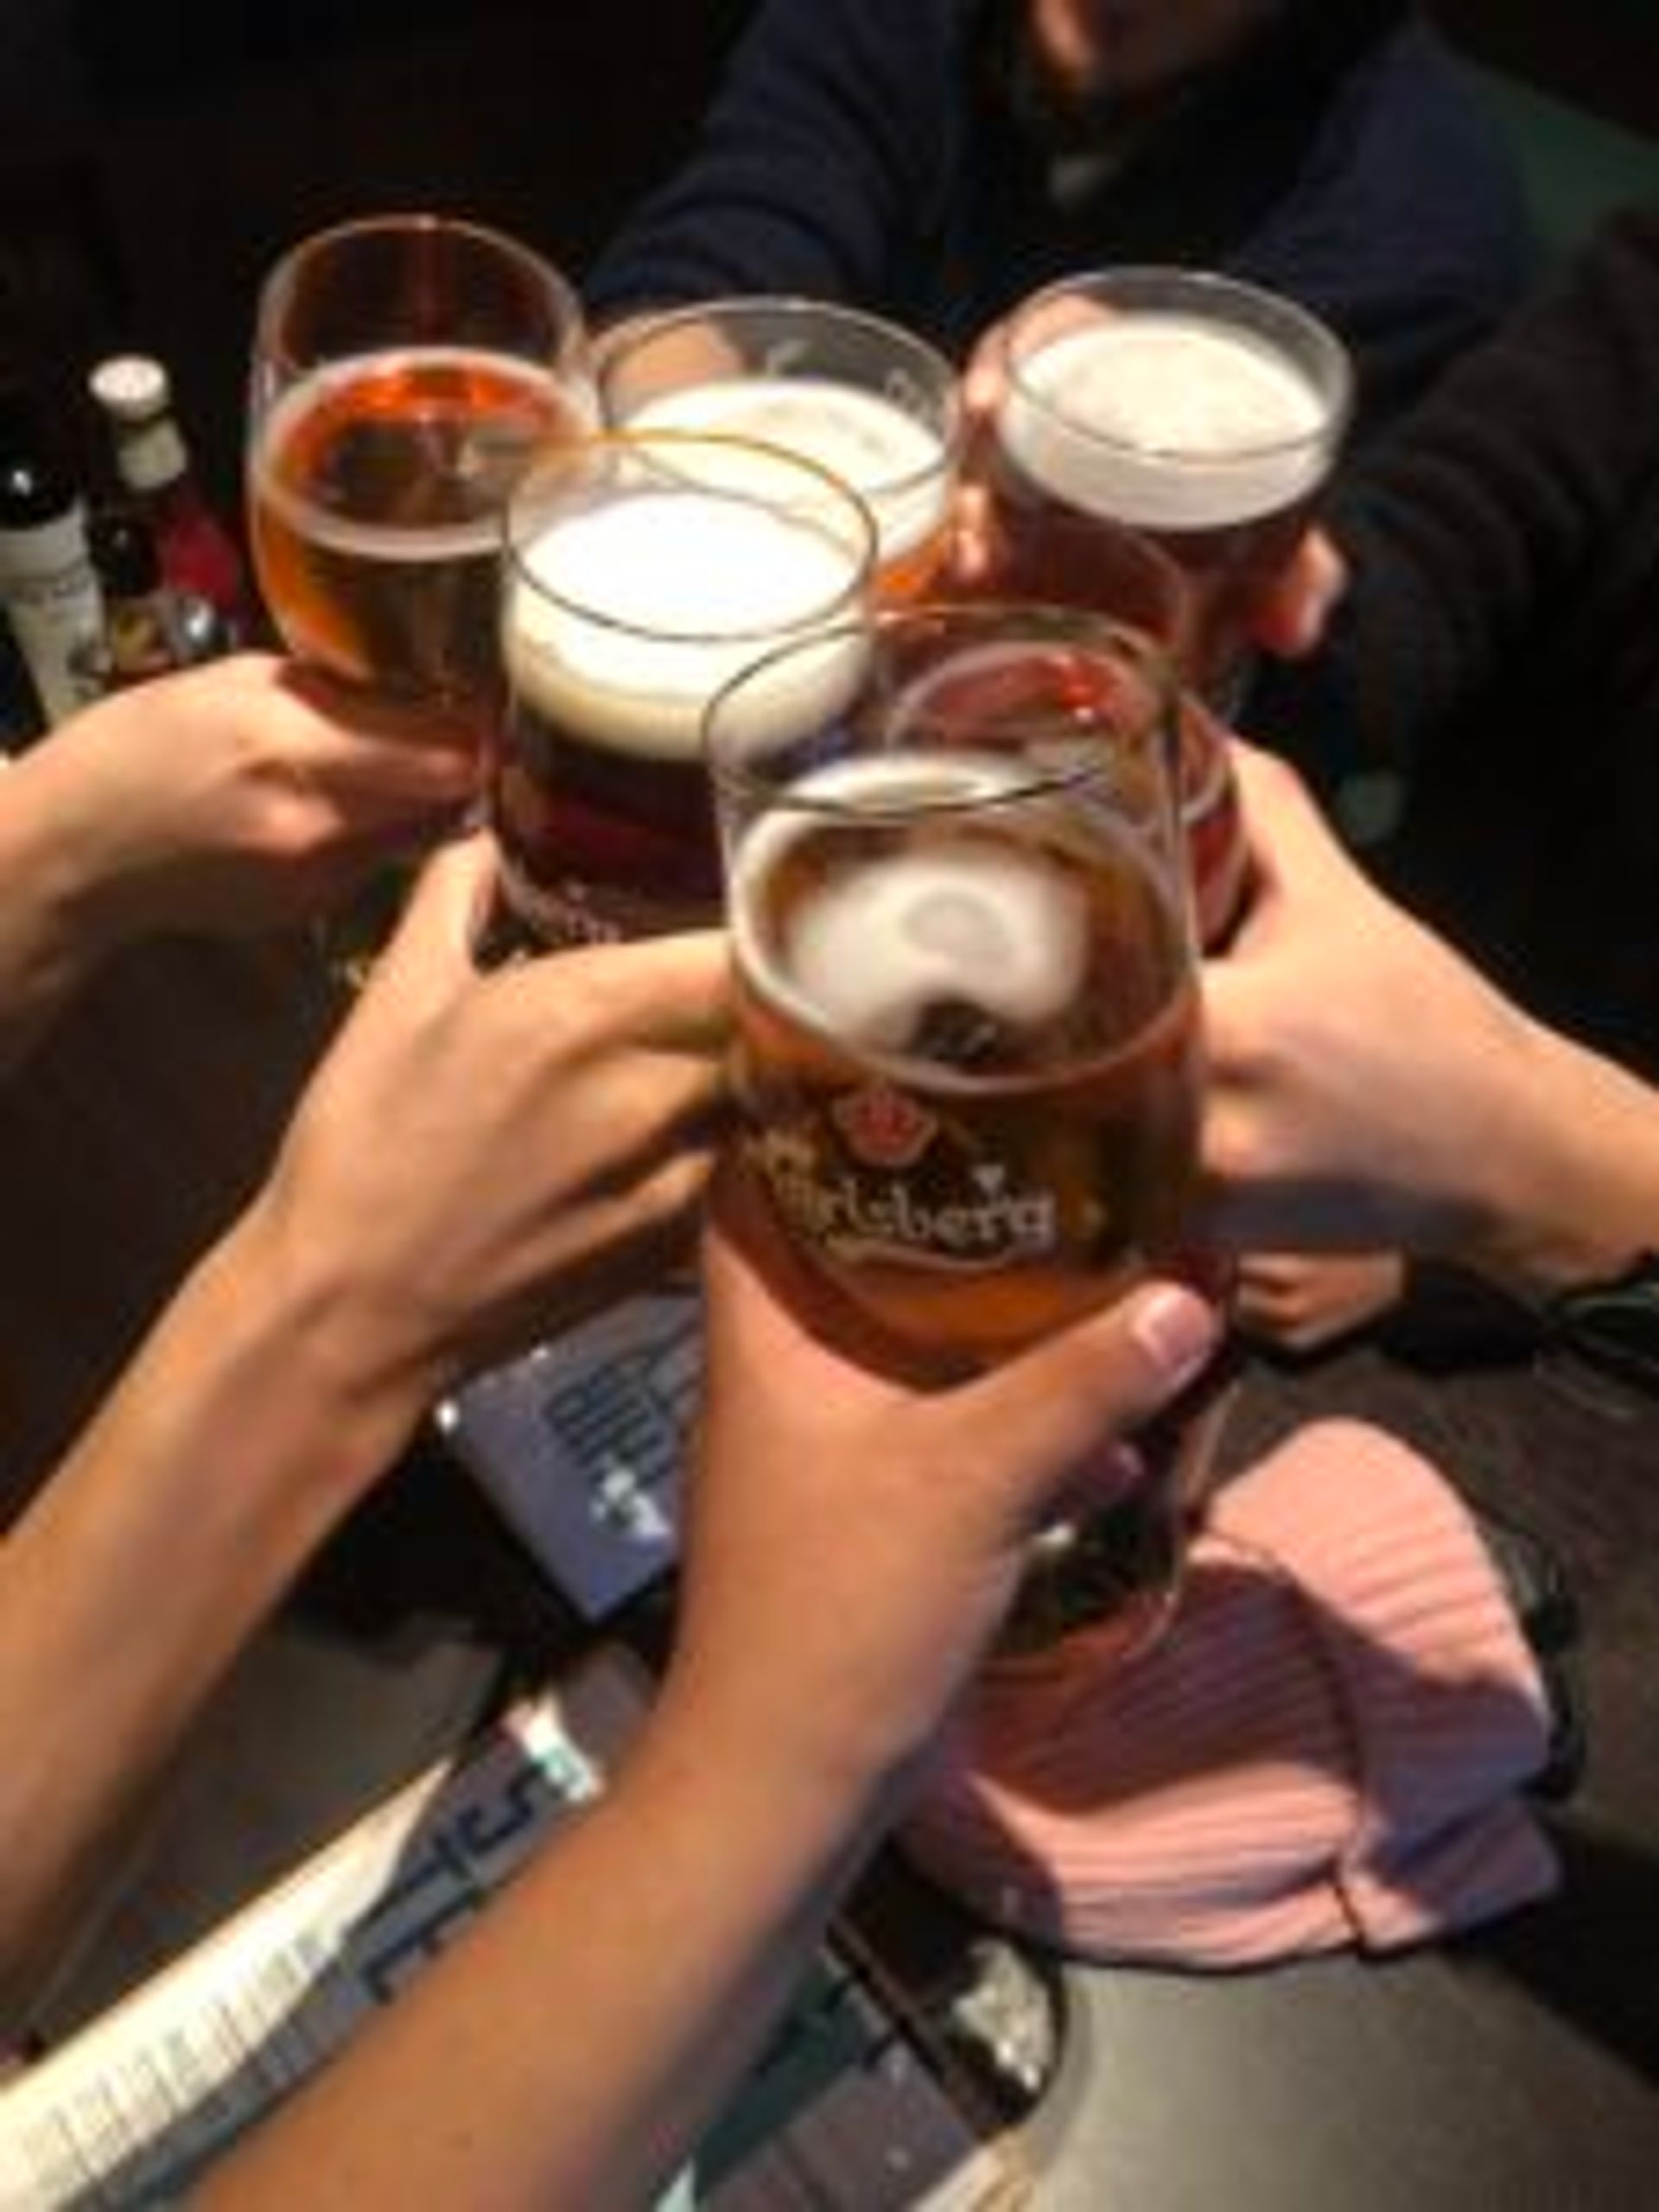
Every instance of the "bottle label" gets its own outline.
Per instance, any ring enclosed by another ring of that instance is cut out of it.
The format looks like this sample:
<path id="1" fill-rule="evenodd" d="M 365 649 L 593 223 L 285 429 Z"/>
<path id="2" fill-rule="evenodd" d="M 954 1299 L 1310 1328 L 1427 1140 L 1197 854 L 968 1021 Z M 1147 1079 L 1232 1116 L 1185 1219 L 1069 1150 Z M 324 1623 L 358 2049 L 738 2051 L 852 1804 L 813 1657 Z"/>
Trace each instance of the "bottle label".
<path id="1" fill-rule="evenodd" d="M 78 505 L 65 514 L 27 530 L 0 532 L 0 594 L 48 721 L 58 721 L 97 695 L 96 669 L 103 632 L 103 599 L 87 553 L 82 511 Z"/>
<path id="2" fill-rule="evenodd" d="M 92 575 L 87 547 L 84 510 L 79 502 L 49 521 L 23 528 L 0 530 L 0 589 L 10 601 L 19 591 L 49 590 L 71 573 Z"/>

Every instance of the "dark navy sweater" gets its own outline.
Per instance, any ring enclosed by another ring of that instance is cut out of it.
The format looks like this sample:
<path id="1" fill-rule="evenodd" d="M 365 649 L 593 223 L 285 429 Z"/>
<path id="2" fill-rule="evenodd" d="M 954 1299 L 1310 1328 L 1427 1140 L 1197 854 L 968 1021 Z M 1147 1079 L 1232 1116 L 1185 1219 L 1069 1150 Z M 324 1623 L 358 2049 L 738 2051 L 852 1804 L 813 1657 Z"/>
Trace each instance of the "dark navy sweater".
<path id="1" fill-rule="evenodd" d="M 1461 942 L 1533 1011 L 1659 1080 L 1659 207 L 1616 218 L 1536 302 L 1448 374 L 1419 412 L 1345 485 L 1333 522 L 1353 571 L 1348 601 L 1322 665 L 1307 677 L 1319 712 L 1286 687 L 1301 726 L 1269 732 L 1316 748 L 1325 738 L 1414 766 L 1414 789 L 1404 830 L 1381 864 L 1395 890 Z"/>
<path id="2" fill-rule="evenodd" d="M 957 353 L 1027 291 L 1065 271 L 1135 261 L 1216 266 L 1287 293 L 1328 319 L 1354 349 L 1361 372 L 1361 421 L 1370 426 L 1414 397 L 1450 356 L 1485 331 L 1517 297 L 1530 271 L 1530 241 L 1516 177 L 1476 93 L 1440 40 L 1399 0 L 1294 0 L 1287 16 L 1091 184 L 1067 183 L 1039 102 L 1021 90 L 1020 7 L 1007 0 L 765 0 L 735 51 L 690 160 L 645 203 L 593 270 L 585 290 L 596 317 L 728 292 L 788 291 L 852 301 L 908 322 Z"/>

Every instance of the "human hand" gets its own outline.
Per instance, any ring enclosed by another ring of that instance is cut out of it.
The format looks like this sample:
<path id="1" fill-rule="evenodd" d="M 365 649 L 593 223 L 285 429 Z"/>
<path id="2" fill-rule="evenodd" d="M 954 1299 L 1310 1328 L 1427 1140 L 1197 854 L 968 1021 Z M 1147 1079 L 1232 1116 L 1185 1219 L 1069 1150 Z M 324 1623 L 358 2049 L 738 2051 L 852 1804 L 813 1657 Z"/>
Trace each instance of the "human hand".
<path id="1" fill-rule="evenodd" d="M 1332 613 L 1349 587 L 1348 563 L 1326 531 L 1316 526 L 1306 531 L 1255 613 L 1255 639 L 1262 649 L 1283 659 L 1300 659 L 1313 654 L 1322 642 Z"/>
<path id="2" fill-rule="evenodd" d="M 32 757 L 78 868 L 74 907 L 100 948 L 145 933 L 179 931 L 251 932 L 304 920 L 335 901 L 370 869 L 449 824 L 478 786 L 477 733 L 451 715 L 377 702 L 291 662 L 251 652 L 117 694 L 78 715 Z"/>
<path id="3" fill-rule="evenodd" d="M 425 1404 L 481 1363 L 505 1356 L 651 1279 L 690 1244 L 721 1104 L 727 957 L 717 933 L 568 951 L 481 975 L 472 957 L 496 883 L 494 844 L 483 836 L 447 848 L 429 864 L 401 926 L 299 1109 L 273 1171 L 241 1232 L 309 1323 L 308 1342 L 340 1388 Z"/>
<path id="4" fill-rule="evenodd" d="M 900 1778 L 995 1632 L 1026 1562 L 1028 1539 L 1077 1498 L 1077 1485 L 1127 1487 L 1139 1471 L 1133 1451 L 1103 1452 L 1161 1411 L 1216 1351 L 1221 1330 L 1216 1312 L 1188 1288 L 1149 1283 L 1111 1309 L 981 1377 L 948 1389 L 918 1390 L 853 1363 L 810 1332 L 804 1276 L 742 1168 L 722 1174 L 704 1244 L 708 1358 L 680 1629 L 664 1705 L 690 1711 L 691 1740 L 731 1740 L 754 1758 L 806 1757 L 832 1794 Z"/>
<path id="5" fill-rule="evenodd" d="M 1244 1254 L 1238 1264 L 1233 1294 L 1233 1316 L 1240 1332 L 1256 1344 L 1299 1356 L 1314 1353 L 1380 1319 L 1399 1303 L 1405 1291 L 1405 1262 L 1397 1253 L 1251 1253 Z"/>
<path id="6" fill-rule="evenodd" d="M 1254 901 L 1228 953 L 1205 968 L 1209 1088 L 1205 1144 L 1215 1232 L 1239 1249 L 1457 1251 L 1482 1236 L 1494 1202 L 1494 1185 L 1513 1150 L 1530 1144 L 1532 1025 L 1453 951 L 1375 890 L 1344 852 L 1293 772 L 1272 758 L 1237 744 L 1234 753 L 1255 870 Z"/>

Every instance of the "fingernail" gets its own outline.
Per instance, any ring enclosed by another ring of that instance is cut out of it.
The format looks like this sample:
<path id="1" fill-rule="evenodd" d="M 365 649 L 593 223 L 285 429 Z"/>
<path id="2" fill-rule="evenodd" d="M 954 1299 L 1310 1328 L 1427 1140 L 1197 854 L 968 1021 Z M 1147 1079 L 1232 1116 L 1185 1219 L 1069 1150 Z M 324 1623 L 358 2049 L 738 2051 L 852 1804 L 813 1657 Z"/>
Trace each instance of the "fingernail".
<path id="1" fill-rule="evenodd" d="M 1172 1388 L 1179 1388 L 1198 1375 L 1215 1351 L 1220 1337 L 1220 1318 L 1213 1307 L 1193 1292 L 1176 1285 L 1159 1285 L 1141 1296 L 1129 1319 L 1130 1334 L 1163 1371 Z"/>

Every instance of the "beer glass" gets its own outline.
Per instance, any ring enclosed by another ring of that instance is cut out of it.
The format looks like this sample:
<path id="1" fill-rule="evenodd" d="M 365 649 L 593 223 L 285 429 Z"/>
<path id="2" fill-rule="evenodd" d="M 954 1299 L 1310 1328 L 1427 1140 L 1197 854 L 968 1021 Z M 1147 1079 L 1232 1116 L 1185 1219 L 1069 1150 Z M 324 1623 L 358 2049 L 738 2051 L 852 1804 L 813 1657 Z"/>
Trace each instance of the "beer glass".
<path id="1" fill-rule="evenodd" d="M 1281 578 L 1335 459 L 1351 410 L 1353 378 L 1338 340 L 1306 311 L 1262 289 L 1203 271 L 1133 268 L 1087 273 L 1046 287 L 1014 312 L 1002 335 L 1004 384 L 986 454 L 990 504 L 1007 571 L 1022 588 L 1122 613 L 1109 589 L 1103 598 L 1075 550 L 1090 518 L 1126 526 L 1161 550 L 1188 580 L 1190 625 L 1179 652 L 1193 692 L 1183 713 L 1181 753 L 1198 925 L 1206 946 L 1224 942 L 1243 902 L 1248 858 L 1219 719 L 1232 719 L 1242 700 L 1252 638 L 1264 601 Z"/>
<path id="2" fill-rule="evenodd" d="M 1073 610 L 983 606 L 896 611 L 775 653 L 734 681 L 710 705 L 705 739 L 720 813 L 734 968 L 737 1094 L 749 1160 L 818 1289 L 820 1325 L 855 1355 L 924 1381 L 967 1375 L 1116 1299 L 1150 1272 L 1180 1262 L 1197 1176 L 1201 1050 L 1198 987 L 1185 903 L 1183 843 L 1166 736 L 1168 664 L 1137 632 Z M 1173 1452 L 1133 1498 L 1098 1522 L 1056 1532 L 1074 1569 L 1066 1602 L 1137 1638 L 1161 1620 L 1173 1594 L 1193 1455 Z"/>
<path id="3" fill-rule="evenodd" d="M 738 671 L 789 638 L 813 636 L 862 606 L 874 558 L 875 529 L 867 507 L 832 474 L 799 455 L 753 441 L 661 430 L 602 435 L 555 452 L 527 474 L 508 505 L 500 617 L 509 702 L 491 791 L 508 901 L 518 920 L 543 944 L 601 940 L 705 924 L 719 917 L 720 883 L 711 803 L 699 740 L 706 701 Z"/>
<path id="4" fill-rule="evenodd" d="M 1225 711 L 1263 601 L 1281 576 L 1332 466 L 1352 404 L 1352 372 L 1342 343 L 1307 311 L 1263 289 L 1203 271 L 1128 267 L 1061 279 L 1018 308 L 1003 331 L 1005 380 L 994 430 L 993 482 L 1014 529 L 1039 528 L 1045 505 L 1103 515 L 1153 538 L 1187 575 L 1195 601 L 1191 671 L 1204 691 Z"/>
<path id="5" fill-rule="evenodd" d="M 511 487 L 537 450 L 592 429 L 596 408 L 582 310 L 563 276 L 524 246 L 490 231 L 431 214 L 395 214 L 353 222 L 303 240 L 276 265 L 261 291 L 253 349 L 247 471 L 252 550 L 264 601 L 283 641 L 296 656 L 387 697 L 437 704 L 487 733 L 499 706 L 496 575 L 501 515 Z M 346 918 L 336 942 L 349 970 L 376 923 L 360 913 Z"/>
<path id="6" fill-rule="evenodd" d="M 792 297 L 752 296 L 715 300 L 621 327 L 597 347 L 601 404 L 609 423 L 634 429 L 666 428 L 750 436 L 801 453 L 844 480 L 870 505 L 879 534 L 876 591 L 882 600 L 900 601 L 925 594 L 934 582 L 945 550 L 962 439 L 962 415 L 955 370 L 943 356 L 912 333 L 874 315 L 831 303 Z"/>

